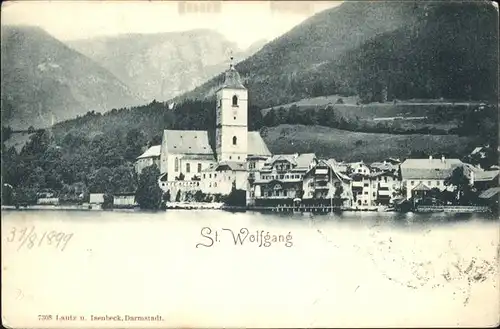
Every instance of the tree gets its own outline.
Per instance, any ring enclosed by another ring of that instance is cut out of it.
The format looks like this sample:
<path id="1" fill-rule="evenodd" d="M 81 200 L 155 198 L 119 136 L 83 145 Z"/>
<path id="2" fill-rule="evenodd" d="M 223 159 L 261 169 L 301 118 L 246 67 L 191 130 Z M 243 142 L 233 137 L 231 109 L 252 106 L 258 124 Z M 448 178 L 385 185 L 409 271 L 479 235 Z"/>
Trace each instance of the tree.
<path id="1" fill-rule="evenodd" d="M 163 201 L 168 202 L 172 201 L 171 200 L 171 197 L 170 190 L 166 190 L 168 191 L 164 193 L 163 196 Z"/>
<path id="2" fill-rule="evenodd" d="M 342 205 L 342 194 L 344 191 L 343 185 L 339 185 L 335 190 L 334 195 L 334 203 L 337 207 L 338 206 Z"/>
<path id="3" fill-rule="evenodd" d="M 157 180 L 160 174 L 160 173 L 156 165 L 145 167 L 139 177 L 138 187 L 136 193 L 136 200 L 139 205 L 141 209 L 148 209 L 155 210 L 160 208 L 162 196 L 162 191 L 159 186 Z"/>
<path id="4" fill-rule="evenodd" d="M 445 186 L 454 186 L 456 189 L 456 199 L 459 200 L 467 193 L 471 192 L 471 188 L 469 184 L 469 178 L 465 174 L 463 166 L 459 166 L 454 169 L 450 177 L 445 180 Z"/>

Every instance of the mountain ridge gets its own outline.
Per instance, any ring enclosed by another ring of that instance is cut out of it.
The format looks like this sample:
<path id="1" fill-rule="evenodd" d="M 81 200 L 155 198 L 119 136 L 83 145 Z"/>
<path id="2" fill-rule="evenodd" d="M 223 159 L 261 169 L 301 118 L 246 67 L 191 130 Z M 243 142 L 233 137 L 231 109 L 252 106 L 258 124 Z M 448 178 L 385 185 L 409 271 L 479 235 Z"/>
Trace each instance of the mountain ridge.
<path id="1" fill-rule="evenodd" d="M 26 128 L 31 125 L 38 127 L 49 126 L 55 122 L 73 118 L 90 110 L 103 111 L 126 106 L 138 105 L 141 101 L 122 81 L 90 59 L 81 54 L 76 52 L 40 28 L 32 26 L 2 26 L 1 31 L 2 46 L 1 50 L 2 58 L 2 120 L 13 127 Z"/>

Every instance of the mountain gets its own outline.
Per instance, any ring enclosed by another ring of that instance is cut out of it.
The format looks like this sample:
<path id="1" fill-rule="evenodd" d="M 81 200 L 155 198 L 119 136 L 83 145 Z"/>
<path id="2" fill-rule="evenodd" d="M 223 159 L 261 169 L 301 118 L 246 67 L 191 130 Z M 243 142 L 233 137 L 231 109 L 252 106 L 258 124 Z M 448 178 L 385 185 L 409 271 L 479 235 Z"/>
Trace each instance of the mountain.
<path id="1" fill-rule="evenodd" d="M 38 27 L 18 26 L 2 26 L 1 33 L 1 81 L 1 97 L 2 125 L 10 125 L 15 128 L 26 128 L 32 125 L 38 128 L 48 126 L 55 122 L 65 120 L 90 111 L 103 111 L 128 106 L 136 105 L 142 101 L 122 82 L 111 73 L 83 55 L 71 49 Z"/>
<path id="2" fill-rule="evenodd" d="M 92 59 L 117 76 L 133 90 L 149 101 L 155 100 L 162 101 L 168 100 L 177 95 L 192 89 L 221 72 L 228 66 L 231 50 L 236 60 L 240 60 L 249 56 L 261 47 L 262 43 L 254 44 L 245 51 L 239 50 L 236 44 L 227 40 L 222 34 L 211 30 L 199 29 L 190 31 L 147 34 L 134 34 L 100 37 L 83 40 L 67 41 L 69 46 Z"/>
<path id="3" fill-rule="evenodd" d="M 250 102 L 257 107 L 265 108 L 317 96 L 336 94 L 364 96 L 365 101 L 375 101 L 376 95 L 386 93 L 388 99 L 409 99 L 418 97 L 487 100 L 495 99 L 497 93 L 498 59 L 498 17 L 495 7 L 483 1 L 469 2 L 377 2 L 359 2 L 347 1 L 340 6 L 320 12 L 277 39 L 269 43 L 254 55 L 236 66 L 250 91 Z M 219 75 L 201 86 L 177 98 L 177 102 L 187 99 L 202 99 L 212 97 L 216 87 L 223 78 Z"/>

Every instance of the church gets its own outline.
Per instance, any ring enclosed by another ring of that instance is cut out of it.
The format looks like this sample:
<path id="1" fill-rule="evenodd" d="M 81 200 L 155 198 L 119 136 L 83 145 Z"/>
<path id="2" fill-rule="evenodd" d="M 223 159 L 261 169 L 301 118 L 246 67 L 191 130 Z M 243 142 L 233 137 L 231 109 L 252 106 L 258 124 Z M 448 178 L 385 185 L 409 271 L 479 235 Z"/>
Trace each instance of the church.
<path id="1" fill-rule="evenodd" d="M 148 152 L 157 157 L 159 148 L 159 162 L 160 176 L 158 181 L 160 188 L 164 191 L 170 191 L 170 195 L 176 195 L 177 191 L 201 191 L 205 193 L 227 195 L 234 188 L 247 190 L 247 198 L 251 196 L 248 175 L 248 168 L 259 168 L 271 157 L 271 153 L 258 131 L 248 131 L 248 91 L 242 83 L 239 74 L 232 64 L 225 73 L 224 82 L 216 92 L 216 122 L 214 142 L 210 141 L 211 136 L 208 131 L 188 130 L 164 130 L 160 147 L 154 146 L 156 152 Z"/>

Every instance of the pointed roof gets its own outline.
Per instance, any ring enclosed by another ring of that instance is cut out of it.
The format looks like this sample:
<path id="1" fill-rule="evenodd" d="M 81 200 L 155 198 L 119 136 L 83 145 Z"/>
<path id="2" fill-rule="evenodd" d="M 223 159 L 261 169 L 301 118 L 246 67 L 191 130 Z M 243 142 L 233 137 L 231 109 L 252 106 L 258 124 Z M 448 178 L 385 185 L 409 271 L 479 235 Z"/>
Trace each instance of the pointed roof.
<path id="1" fill-rule="evenodd" d="M 136 158 L 138 159 L 154 157 L 160 157 L 161 145 L 154 145 L 156 146 L 152 146 L 148 149 L 141 155 L 138 157 Z"/>
<path id="2" fill-rule="evenodd" d="M 225 73 L 224 82 L 220 89 L 226 88 L 231 89 L 246 89 L 242 82 L 241 83 L 241 78 L 238 72 L 234 67 L 233 62 L 233 57 L 231 57 L 231 60 L 230 67 Z"/>
<path id="3" fill-rule="evenodd" d="M 416 191 L 430 191 L 431 189 L 426 185 L 422 183 L 419 183 L 416 187 L 411 190 Z"/>
<path id="4" fill-rule="evenodd" d="M 267 146 L 265 142 L 258 131 L 249 131 L 248 134 L 248 156 L 258 156 L 269 157 L 272 155 Z"/>

